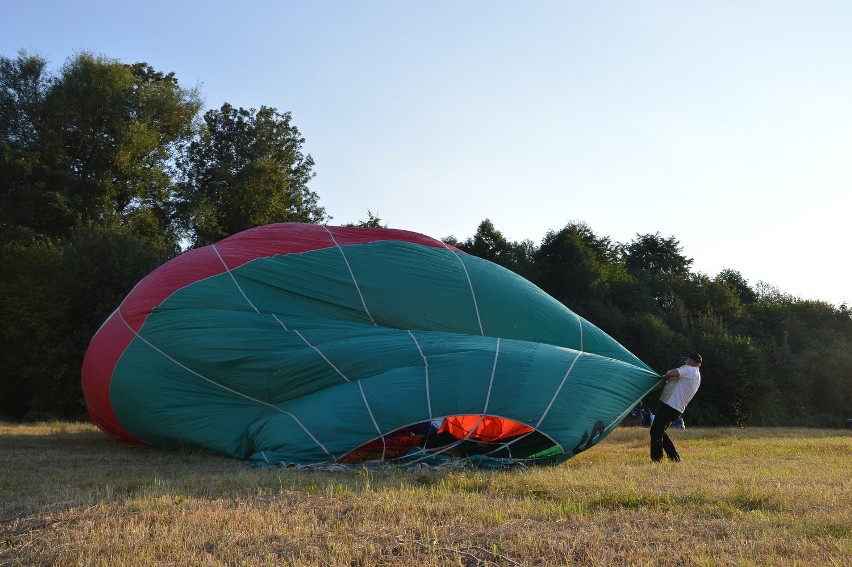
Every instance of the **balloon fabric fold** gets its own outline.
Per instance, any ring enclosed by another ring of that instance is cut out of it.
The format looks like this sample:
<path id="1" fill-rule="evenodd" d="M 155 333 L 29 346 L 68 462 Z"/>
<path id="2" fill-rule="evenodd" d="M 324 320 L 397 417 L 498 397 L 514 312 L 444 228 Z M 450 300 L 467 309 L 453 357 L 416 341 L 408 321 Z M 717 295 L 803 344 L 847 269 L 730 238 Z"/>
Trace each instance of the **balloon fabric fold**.
<path id="1" fill-rule="evenodd" d="M 142 279 L 93 337 L 83 364 L 82 383 L 90 416 L 103 431 L 120 438 L 162 447 L 197 447 L 229 455 L 261 467 L 380 460 L 405 464 L 451 457 L 499 463 L 558 463 L 602 440 L 659 381 L 657 374 L 609 336 L 523 278 L 503 268 L 424 235 L 408 231 L 287 223 L 258 227 L 176 257 Z"/>

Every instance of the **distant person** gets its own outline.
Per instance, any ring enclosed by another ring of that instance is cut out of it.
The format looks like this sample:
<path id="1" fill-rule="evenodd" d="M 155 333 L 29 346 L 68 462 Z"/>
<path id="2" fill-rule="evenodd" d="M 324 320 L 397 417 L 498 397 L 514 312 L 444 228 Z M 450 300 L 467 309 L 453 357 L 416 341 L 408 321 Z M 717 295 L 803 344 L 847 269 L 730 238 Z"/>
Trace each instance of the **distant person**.
<path id="1" fill-rule="evenodd" d="M 661 377 L 666 381 L 661 394 L 659 408 L 653 419 L 650 429 L 650 452 L 651 460 L 655 462 L 661 461 L 664 451 L 670 460 L 678 463 L 681 459 L 671 439 L 665 431 L 673 422 L 681 417 L 686 407 L 699 389 L 701 378 L 699 368 L 703 362 L 700 353 L 693 352 L 685 360 L 685 364 L 679 368 L 670 370 Z"/>

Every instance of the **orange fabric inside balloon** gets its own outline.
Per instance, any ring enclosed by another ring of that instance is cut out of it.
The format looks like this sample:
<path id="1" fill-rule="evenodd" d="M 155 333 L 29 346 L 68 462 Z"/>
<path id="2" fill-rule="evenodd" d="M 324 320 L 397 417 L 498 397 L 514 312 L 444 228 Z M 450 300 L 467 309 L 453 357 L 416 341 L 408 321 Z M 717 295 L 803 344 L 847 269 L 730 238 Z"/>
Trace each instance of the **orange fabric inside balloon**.
<path id="1" fill-rule="evenodd" d="M 512 420 L 486 415 L 460 415 L 446 418 L 437 433 L 447 432 L 459 439 L 466 438 L 486 442 L 494 442 L 532 432 L 534 428 Z"/>

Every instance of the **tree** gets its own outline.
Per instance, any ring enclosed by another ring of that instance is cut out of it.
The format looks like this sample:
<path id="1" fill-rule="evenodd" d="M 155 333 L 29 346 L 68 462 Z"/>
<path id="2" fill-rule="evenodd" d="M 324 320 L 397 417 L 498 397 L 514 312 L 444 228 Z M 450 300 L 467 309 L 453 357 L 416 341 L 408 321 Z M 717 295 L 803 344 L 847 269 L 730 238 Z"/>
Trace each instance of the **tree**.
<path id="1" fill-rule="evenodd" d="M 628 316 L 626 340 L 625 344 L 629 346 L 630 350 L 642 360 L 660 372 L 664 372 L 672 367 L 673 363 L 672 358 L 677 353 L 688 353 L 692 347 L 689 340 L 682 334 L 678 333 L 672 329 L 658 316 L 648 313 L 638 313 Z"/>
<path id="2" fill-rule="evenodd" d="M 174 248 L 178 240 L 172 227 L 171 208 L 175 150 L 191 138 L 194 118 L 202 104 L 195 90 L 181 89 L 173 74 L 162 74 L 143 62 L 130 65 L 84 52 L 67 62 L 56 77 L 44 76 L 44 61 L 21 53 L 17 60 L 0 59 L 5 111 L 0 126 L 2 138 L 2 216 L 0 220 L 6 229 L 29 230 L 54 238 L 67 238 L 77 225 L 127 226 L 158 241 L 161 246 Z"/>
<path id="3" fill-rule="evenodd" d="M 460 243 L 453 244 L 464 251 L 481 258 L 486 259 L 526 277 L 530 274 L 535 248 L 531 241 L 509 242 L 502 233 L 496 229 L 490 219 L 485 219 L 480 223 L 474 236 Z"/>
<path id="4" fill-rule="evenodd" d="M 4 316 L 0 329 L 0 413 L 5 417 L 78 417 L 83 410 L 78 371 L 91 334 L 142 276 L 177 252 L 188 229 L 194 241 L 210 241 L 256 224 L 287 220 L 314 222 L 326 218 L 315 194 L 306 188 L 314 161 L 300 152 L 303 140 L 287 115 L 265 107 L 256 113 L 226 106 L 207 114 L 204 125 L 197 120 L 201 102 L 196 90 L 182 88 L 173 74 L 161 73 L 145 63 L 126 64 L 84 52 L 68 60 L 57 73 L 48 73 L 45 59 L 22 52 L 15 58 L 0 57 L 0 254 L 4 268 L 0 277 L 0 295 Z"/>
<path id="5" fill-rule="evenodd" d="M 181 160 L 184 176 L 179 197 L 185 230 L 196 246 L 205 245 L 254 226 L 277 222 L 323 222 L 327 217 L 324 208 L 318 204 L 318 196 L 306 186 L 313 175 L 313 158 L 302 153 L 303 139 L 292 121 L 290 112 L 280 114 L 276 109 L 263 106 L 260 110 L 237 108 L 225 103 L 219 110 L 207 111 L 200 135 L 190 144 L 185 160 Z"/>
<path id="6" fill-rule="evenodd" d="M 626 246 L 625 263 L 628 271 L 635 275 L 644 273 L 651 274 L 665 274 L 683 277 L 689 274 L 689 269 L 693 261 L 682 255 L 680 242 L 673 236 L 668 238 L 662 238 L 658 232 L 654 234 L 637 235 L 635 239 Z"/>
<path id="7" fill-rule="evenodd" d="M 798 383 L 785 382 L 782 386 L 790 388 L 790 392 L 783 392 L 790 406 L 790 413 L 802 423 L 824 427 L 837 427 L 849 417 L 848 412 L 852 403 L 852 341 L 836 332 L 823 327 L 819 327 L 811 331 L 802 348 L 792 358 L 792 379 Z"/>
<path id="8" fill-rule="evenodd" d="M 52 194 L 36 182 L 36 173 L 40 167 L 38 147 L 38 130 L 45 94 L 49 86 L 49 80 L 45 73 L 46 61 L 40 57 L 28 55 L 22 51 L 16 60 L 0 56 L 0 231 L 4 240 L 31 241 L 34 236 L 47 230 L 58 221 L 55 215 L 50 214 Z"/>
<path id="9" fill-rule="evenodd" d="M 743 277 L 739 271 L 731 269 L 724 269 L 716 276 L 716 281 L 722 283 L 726 284 L 734 289 L 743 305 L 756 303 L 757 299 L 757 295 L 748 284 L 747 280 Z"/>
<path id="10" fill-rule="evenodd" d="M 496 229 L 490 219 L 485 219 L 480 223 L 474 236 L 466 240 L 460 248 L 466 252 L 487 260 L 500 264 L 507 261 L 511 253 L 511 248 L 509 243 L 502 233 Z"/>
<path id="11" fill-rule="evenodd" d="M 36 241 L 28 243 L 6 242 L 0 248 L 0 310 L 4 314 L 0 319 L 0 416 L 6 419 L 20 420 L 26 416 L 39 417 L 49 416 L 52 412 L 46 407 L 50 400 L 38 394 L 46 389 L 46 384 L 53 382 L 61 371 L 61 343 L 68 334 L 70 323 L 67 314 L 69 296 L 62 288 L 63 273 L 61 260 L 62 250 L 49 242 Z"/>
<path id="12" fill-rule="evenodd" d="M 633 241 L 623 247 L 624 264 L 628 272 L 647 292 L 656 303 L 657 310 L 663 314 L 677 312 L 682 303 L 688 310 L 689 306 L 682 294 L 690 276 L 690 267 L 693 260 L 682 255 L 680 242 L 673 236 L 666 238 L 656 234 L 637 235 Z"/>
<path id="13" fill-rule="evenodd" d="M 38 116 L 49 82 L 45 72 L 47 63 L 43 58 L 21 51 L 17 59 L 0 57 L 0 138 L 4 145 L 13 145 L 23 149 L 32 149 L 36 139 Z"/>
<path id="14" fill-rule="evenodd" d="M 709 324 L 700 324 L 706 330 L 694 343 L 705 359 L 701 369 L 704 378 L 702 385 L 688 409 L 689 420 L 694 420 L 696 425 L 733 425 L 742 426 L 759 424 L 757 409 L 768 407 L 766 400 L 775 400 L 778 394 L 767 366 L 767 356 L 751 337 L 730 335 Z"/>
<path id="15" fill-rule="evenodd" d="M 352 227 L 371 228 L 388 228 L 387 224 L 382 222 L 382 221 L 378 215 L 374 215 L 368 208 L 367 212 L 368 216 L 368 220 L 364 221 L 363 220 L 352 223 L 348 223 L 344 226 Z"/>
<path id="16" fill-rule="evenodd" d="M 619 258 L 619 247 L 607 237 L 598 237 L 585 223 L 571 222 L 558 232 L 548 231 L 534 257 L 535 267 L 535 282 L 546 291 L 570 307 L 576 309 L 589 300 L 609 300 L 613 283 L 624 280 L 627 275 Z"/>

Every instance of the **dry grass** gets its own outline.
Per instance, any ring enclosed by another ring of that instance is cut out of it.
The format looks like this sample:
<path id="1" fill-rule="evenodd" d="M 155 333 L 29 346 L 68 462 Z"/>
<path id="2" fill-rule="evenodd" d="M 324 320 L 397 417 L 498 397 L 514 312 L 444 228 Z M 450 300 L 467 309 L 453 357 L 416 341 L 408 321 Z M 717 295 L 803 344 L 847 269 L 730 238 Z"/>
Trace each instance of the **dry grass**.
<path id="1" fill-rule="evenodd" d="M 506 471 L 420 471 L 357 468 L 341 472 L 249 468 L 240 462 L 215 455 L 137 447 L 113 441 L 89 425 L 53 423 L 32 426 L 0 425 L 0 565 L 729 565 L 852 565 L 852 433 L 840 430 L 769 429 L 690 429 L 675 433 L 684 463 L 648 463 L 646 430 L 622 428 L 592 449 L 557 467 Z"/>

